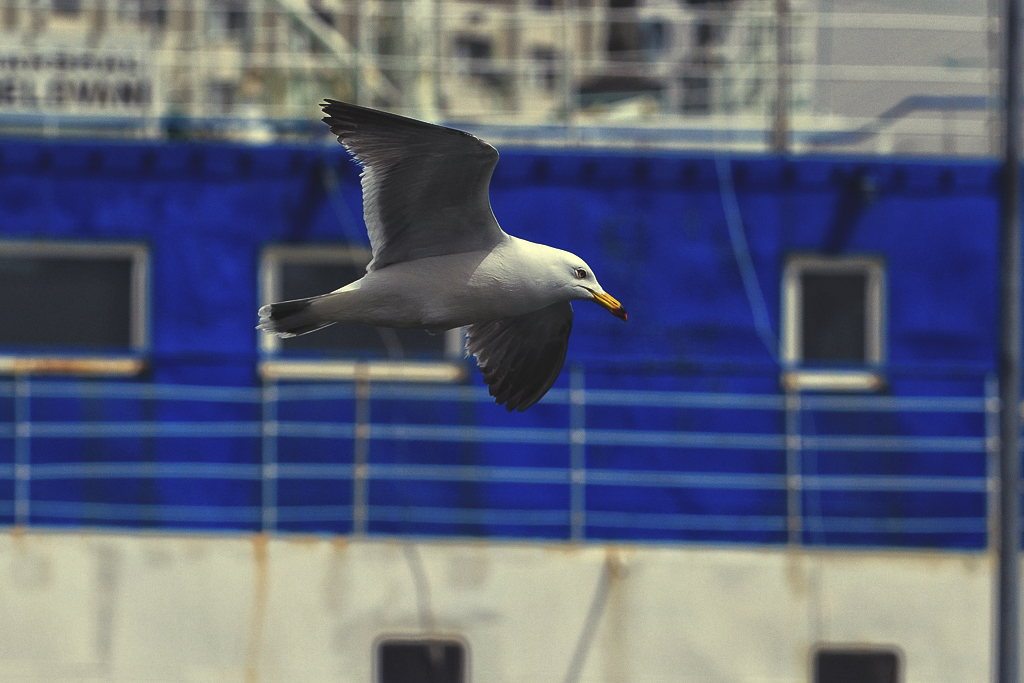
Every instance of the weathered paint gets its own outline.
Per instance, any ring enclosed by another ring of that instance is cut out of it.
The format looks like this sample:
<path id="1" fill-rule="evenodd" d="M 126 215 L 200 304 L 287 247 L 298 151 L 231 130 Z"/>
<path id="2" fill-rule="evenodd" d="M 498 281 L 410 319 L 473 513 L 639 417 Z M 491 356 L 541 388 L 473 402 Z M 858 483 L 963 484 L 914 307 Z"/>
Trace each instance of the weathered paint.
<path id="1" fill-rule="evenodd" d="M 876 551 L 843 552 L 703 546 L 573 545 L 447 541 L 415 542 L 295 537 L 27 532 L 0 538 L 0 681 L 224 681 L 365 683 L 372 680 L 374 641 L 385 636 L 439 635 L 461 639 L 467 646 L 471 682 L 528 683 L 565 680 L 575 651 L 582 652 L 579 683 L 740 682 L 808 682 L 813 649 L 820 643 L 892 646 L 901 651 L 906 683 L 989 681 L 992 610 L 992 558 L 983 554 Z M 588 636 L 587 615 L 597 616 Z"/>

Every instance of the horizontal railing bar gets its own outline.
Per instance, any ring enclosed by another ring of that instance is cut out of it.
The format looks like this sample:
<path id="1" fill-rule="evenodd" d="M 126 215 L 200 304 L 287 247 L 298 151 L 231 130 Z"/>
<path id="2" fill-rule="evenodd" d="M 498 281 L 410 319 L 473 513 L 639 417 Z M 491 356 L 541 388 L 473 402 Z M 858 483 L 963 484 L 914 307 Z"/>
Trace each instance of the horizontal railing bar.
<path id="1" fill-rule="evenodd" d="M 610 470 L 599 470 L 589 469 L 582 472 L 585 484 L 607 486 L 631 486 L 681 488 L 759 489 L 785 489 L 787 481 L 785 474 L 716 473 Z"/>
<path id="2" fill-rule="evenodd" d="M 355 431 L 354 425 L 347 423 L 292 422 L 278 421 L 270 424 L 269 433 L 284 437 L 307 438 L 349 439 L 354 436 Z"/>
<path id="3" fill-rule="evenodd" d="M 18 427 L 24 430 L 24 436 L 35 438 L 231 438 L 241 437 L 250 438 L 262 436 L 262 423 L 255 421 L 244 422 L 240 421 L 205 421 L 189 422 L 181 421 L 49 422 L 25 422 Z"/>
<path id="4" fill-rule="evenodd" d="M 972 532 L 983 533 L 987 531 L 987 520 L 983 517 L 923 518 L 855 518 L 829 517 L 804 517 L 804 533 L 825 532 L 875 533 L 883 532 L 894 533 L 957 533 Z"/>
<path id="5" fill-rule="evenodd" d="M 32 398 L 91 398 L 225 402 L 257 405 L 264 399 L 260 388 L 151 384 L 131 384 L 112 382 L 92 383 L 58 382 L 46 380 L 33 380 L 30 385 Z M 786 395 L 776 394 L 713 393 L 666 391 L 605 390 L 583 390 L 583 402 L 590 405 L 619 406 L 752 409 L 759 410 L 785 410 Z M 901 411 L 924 412 L 985 412 L 987 399 L 982 397 L 919 397 L 802 395 L 800 399 L 802 409 L 840 412 L 853 411 L 890 412 Z M 493 402 L 484 387 L 430 386 L 380 383 L 371 385 L 370 400 L 477 400 L 487 403 Z M 355 399 L 354 383 L 303 385 L 278 385 L 275 389 L 278 401 Z M 570 399 L 568 389 L 552 389 L 544 400 L 550 403 L 567 403 Z M 13 396 L 14 382 L 2 382 L 0 386 L 0 395 Z"/>
<path id="6" fill-rule="evenodd" d="M 278 463 L 271 466 L 274 477 L 278 479 L 310 479 L 314 478 L 323 480 L 342 479 L 351 479 L 354 474 L 354 466 L 350 464 L 318 463 Z"/>
<path id="7" fill-rule="evenodd" d="M 86 462 L 82 463 L 58 463 L 25 465 L 33 480 L 47 480 L 80 478 L 85 479 L 148 478 L 219 479 L 253 480 L 262 478 L 262 469 L 261 465 L 234 463 L 127 463 L 107 462 L 97 463 Z"/>
<path id="8" fill-rule="evenodd" d="M 228 479 L 253 480 L 268 476 L 280 479 L 352 479 L 355 470 L 351 464 L 318 463 L 276 464 L 269 472 L 263 465 L 238 463 L 143 463 L 88 462 L 25 465 L 27 475 L 36 480 L 75 479 L 160 478 Z M 572 476 L 569 468 L 551 468 L 392 464 L 374 464 L 367 467 L 367 477 L 371 479 L 511 483 L 570 484 Z M 601 486 L 632 486 L 673 488 L 784 489 L 789 479 L 782 474 L 719 473 L 664 471 L 637 471 L 592 469 L 582 472 L 582 483 Z M 813 490 L 985 492 L 988 485 L 985 477 L 933 477 L 878 475 L 806 475 L 795 479 L 801 488 Z M 0 477 L 14 477 L 14 465 L 0 465 Z"/>
<path id="9" fill-rule="evenodd" d="M 253 438 L 264 435 L 264 422 L 210 422 L 141 421 L 137 422 L 32 422 L 22 424 L 23 436 L 38 438 Z M 436 425 L 371 423 L 368 427 L 368 438 L 374 440 L 490 443 L 494 442 L 513 443 L 563 444 L 569 442 L 570 430 L 560 428 L 514 427 L 483 427 Z M 762 434 L 591 429 L 584 432 L 587 445 L 614 446 L 764 450 L 780 450 L 786 447 L 787 436 L 780 434 Z M 986 451 L 986 437 L 940 436 L 854 436 L 826 435 L 797 437 L 803 450 L 890 452 L 894 451 L 979 453 Z M 279 436 L 310 438 L 352 438 L 355 426 L 345 423 L 291 422 L 279 421 L 271 423 L 271 432 Z"/>
<path id="10" fill-rule="evenodd" d="M 769 410 L 784 410 L 786 397 L 777 395 L 709 393 L 653 391 L 590 390 L 582 391 L 582 402 L 589 405 L 618 406 L 709 408 L 727 408 Z"/>
<path id="11" fill-rule="evenodd" d="M 262 517 L 262 509 L 258 506 L 211 506 L 109 503 L 81 503 L 32 500 L 30 509 L 32 517 L 78 517 L 91 519 L 145 521 L 186 522 L 221 522 L 258 523 Z"/>
<path id="12" fill-rule="evenodd" d="M 403 400 L 428 401 L 443 400 L 466 401 L 491 401 L 485 388 L 460 386 L 393 383 L 369 383 L 371 400 Z M 355 399 L 355 385 L 351 383 L 336 387 L 327 386 L 325 391 L 321 392 L 320 388 L 326 385 L 309 385 L 293 386 L 279 385 L 279 399 L 291 401 L 306 400 L 315 398 L 334 399 Z"/>
<path id="13" fill-rule="evenodd" d="M 368 427 L 369 439 L 405 441 L 450 441 L 484 443 L 499 442 L 547 444 L 568 444 L 570 431 L 564 428 L 518 427 L 485 427 L 371 423 Z"/>
<path id="14" fill-rule="evenodd" d="M 939 452 L 986 453 L 986 437 L 967 437 L 945 436 L 940 437 L 916 436 L 897 437 L 893 436 L 799 436 L 800 445 L 803 450 L 889 452 L 898 451 L 921 452 L 935 451 Z"/>
<path id="15" fill-rule="evenodd" d="M 352 505 L 313 505 L 297 506 L 281 505 L 276 508 L 276 517 L 278 522 L 304 522 L 327 521 L 343 521 L 352 522 Z"/>
<path id="16" fill-rule="evenodd" d="M 340 383 L 307 385 L 279 384 L 275 387 L 276 398 L 279 402 L 302 400 L 332 400 L 355 399 L 355 384 L 350 382 L 338 382 Z"/>
<path id="17" fill-rule="evenodd" d="M 800 398 L 800 408 L 806 410 L 845 412 L 850 411 L 883 412 L 948 412 L 981 413 L 986 412 L 986 402 L 992 400 L 982 397 L 910 397 L 805 395 Z"/>
<path id="18" fill-rule="evenodd" d="M 463 481 L 509 483 L 564 484 L 570 483 L 570 470 L 563 468 L 496 467 L 480 466 L 408 465 L 378 465 L 368 465 L 368 478 L 375 479 L 450 481 Z"/>
<path id="19" fill-rule="evenodd" d="M 375 522 L 449 523 L 538 526 L 569 526 L 571 513 L 567 510 L 482 509 L 387 506 L 368 506 L 368 523 Z"/>
<path id="20" fill-rule="evenodd" d="M 152 384 L 137 384 L 117 382 L 67 382 L 33 379 L 30 383 L 32 398 L 94 398 L 157 400 L 172 400 L 186 402 L 199 402 L 258 403 L 261 398 L 261 389 L 250 387 L 224 387 L 200 385 Z M 14 382 L 9 382 L 10 387 L 2 387 L 6 396 L 8 391 L 13 391 Z"/>
<path id="21" fill-rule="evenodd" d="M 976 477 L 966 477 L 952 476 L 948 477 L 907 475 L 903 476 L 883 475 L 806 475 L 798 478 L 801 488 L 815 490 L 911 491 L 958 492 L 986 492 L 988 488 L 988 480 L 983 474 Z"/>
<path id="22" fill-rule="evenodd" d="M 637 513 L 602 511 L 587 511 L 586 516 L 587 527 L 604 527 L 704 531 L 784 531 L 786 527 L 786 516 L 708 515 L 652 513 Z"/>
<path id="23" fill-rule="evenodd" d="M 759 434 L 655 431 L 612 430 L 588 429 L 585 433 L 585 440 L 588 445 L 690 448 L 709 448 L 720 449 L 733 448 L 747 450 L 777 450 L 784 449 L 786 445 L 786 437 L 781 434 Z"/>

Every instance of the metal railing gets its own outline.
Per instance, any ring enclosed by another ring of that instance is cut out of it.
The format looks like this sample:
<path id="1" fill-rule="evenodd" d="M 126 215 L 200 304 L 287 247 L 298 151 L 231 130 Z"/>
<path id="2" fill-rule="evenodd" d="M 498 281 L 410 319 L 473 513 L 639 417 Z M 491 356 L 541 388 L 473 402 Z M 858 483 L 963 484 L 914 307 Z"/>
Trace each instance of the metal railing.
<path id="1" fill-rule="evenodd" d="M 328 96 L 476 129 L 502 144 L 585 145 L 807 152 L 836 151 L 987 156 L 998 148 L 999 23 L 992 8 L 971 7 L 956 15 L 904 11 L 880 2 L 876 11 L 851 13 L 801 0 L 683 3 L 647 0 L 616 8 L 598 1 L 372 0 L 60 0 L 50 4 L 8 0 L 0 12 L 0 124 L 3 130 L 62 134 L 111 132 L 151 137 L 223 137 L 251 142 L 326 138 L 316 103 Z M 892 113 L 902 101 L 925 97 L 938 106 Z M 955 98 L 974 98 L 982 106 L 960 107 Z"/>
<path id="2" fill-rule="evenodd" d="M 576 366 L 568 389 L 554 389 L 533 411 L 507 416 L 479 387 L 353 383 L 307 385 L 270 383 L 258 389 L 17 378 L 0 384 L 0 520 L 13 525 L 107 525 L 121 527 L 219 528 L 276 531 L 541 537 L 572 540 L 631 539 L 701 540 L 763 543 L 905 545 L 978 548 L 988 543 L 999 403 L 991 378 L 977 396 L 854 396 L 586 389 L 586 371 Z"/>

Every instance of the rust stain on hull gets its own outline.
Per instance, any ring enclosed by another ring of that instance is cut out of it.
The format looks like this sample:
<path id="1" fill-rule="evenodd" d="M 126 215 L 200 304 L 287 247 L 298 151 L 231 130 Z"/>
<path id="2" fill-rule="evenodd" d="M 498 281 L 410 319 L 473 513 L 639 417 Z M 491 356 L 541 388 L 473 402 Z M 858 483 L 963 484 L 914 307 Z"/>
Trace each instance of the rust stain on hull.
<path id="1" fill-rule="evenodd" d="M 251 613 L 249 628 L 249 640 L 245 657 L 244 678 L 247 683 L 259 683 L 259 659 L 262 646 L 262 638 L 265 621 L 268 592 L 268 534 L 261 533 L 253 537 L 254 584 L 253 605 Z"/>

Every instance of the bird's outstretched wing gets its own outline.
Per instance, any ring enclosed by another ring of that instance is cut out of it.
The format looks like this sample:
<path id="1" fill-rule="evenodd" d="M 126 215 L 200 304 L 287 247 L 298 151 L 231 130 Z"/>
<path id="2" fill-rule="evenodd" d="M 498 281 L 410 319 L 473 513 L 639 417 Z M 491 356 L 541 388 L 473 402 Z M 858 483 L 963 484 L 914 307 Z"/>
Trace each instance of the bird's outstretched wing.
<path id="1" fill-rule="evenodd" d="M 504 318 L 467 327 L 466 352 L 475 356 L 490 393 L 498 404 L 504 403 L 508 411 L 524 411 L 545 395 L 558 377 L 565 360 L 573 319 L 572 306 L 567 300 L 527 314 Z"/>
<path id="2" fill-rule="evenodd" d="M 394 263 L 447 254 L 468 252 L 492 247 L 506 237 L 493 216 L 488 197 L 489 182 L 499 155 L 494 148 L 468 133 L 342 102 L 328 100 L 321 106 L 327 115 L 323 120 L 363 167 L 362 180 L 364 216 L 374 256 L 366 270 L 372 271 Z"/>

